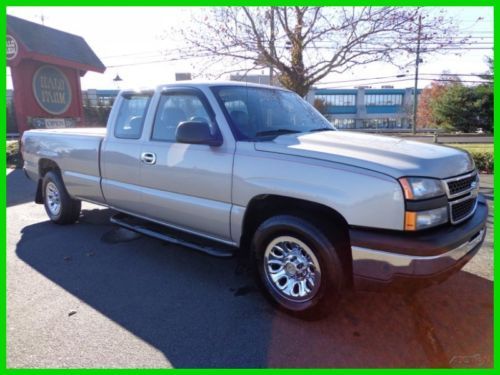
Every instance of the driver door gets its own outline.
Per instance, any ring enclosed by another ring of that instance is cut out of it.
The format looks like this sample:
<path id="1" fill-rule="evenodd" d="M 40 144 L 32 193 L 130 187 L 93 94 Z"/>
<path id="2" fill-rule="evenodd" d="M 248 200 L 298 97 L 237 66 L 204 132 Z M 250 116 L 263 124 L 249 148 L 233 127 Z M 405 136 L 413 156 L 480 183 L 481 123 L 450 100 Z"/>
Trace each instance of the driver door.
<path id="1" fill-rule="evenodd" d="M 176 142 L 176 129 L 179 123 L 185 121 L 203 121 L 211 124 L 213 132 L 217 132 L 214 113 L 204 95 L 200 90 L 192 88 L 171 89 L 163 93 L 158 104 L 149 139 L 143 143 L 142 154 L 153 158 L 141 163 L 141 184 L 143 188 L 143 202 L 145 210 L 151 218 L 176 227 L 219 239 L 230 240 L 231 178 L 234 147 L 225 142 L 219 147 L 200 144 L 182 144 Z"/>

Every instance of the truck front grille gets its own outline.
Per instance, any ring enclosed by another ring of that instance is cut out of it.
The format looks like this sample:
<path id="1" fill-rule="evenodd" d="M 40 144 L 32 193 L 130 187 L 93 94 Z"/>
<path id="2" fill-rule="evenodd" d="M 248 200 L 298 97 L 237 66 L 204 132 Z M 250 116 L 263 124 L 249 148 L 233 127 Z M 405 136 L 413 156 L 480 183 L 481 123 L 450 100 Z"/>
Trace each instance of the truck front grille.
<path id="1" fill-rule="evenodd" d="M 477 173 L 469 174 L 455 178 L 446 180 L 447 185 L 450 197 L 456 196 L 462 193 L 466 193 L 467 192 L 475 189 L 477 185 Z"/>
<path id="2" fill-rule="evenodd" d="M 454 225 L 466 219 L 471 216 L 474 212 L 477 204 L 477 196 L 469 197 L 455 201 L 450 201 L 450 211 L 451 221 Z"/>
<path id="3" fill-rule="evenodd" d="M 444 180 L 448 198 L 449 200 L 449 206 L 450 220 L 452 224 L 457 224 L 465 220 L 474 214 L 477 206 L 477 195 L 479 186 L 478 171 L 474 171 L 457 177 L 448 178 Z"/>

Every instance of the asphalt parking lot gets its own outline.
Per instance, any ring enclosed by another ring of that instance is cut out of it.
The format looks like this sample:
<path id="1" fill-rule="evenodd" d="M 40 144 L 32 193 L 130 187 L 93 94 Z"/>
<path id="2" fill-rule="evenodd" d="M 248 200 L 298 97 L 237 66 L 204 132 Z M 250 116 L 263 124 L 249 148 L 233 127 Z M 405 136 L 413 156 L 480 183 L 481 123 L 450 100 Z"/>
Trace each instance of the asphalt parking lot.
<path id="1" fill-rule="evenodd" d="M 314 322 L 301 321 L 273 310 L 257 289 L 246 264 L 241 258 L 219 259 L 145 237 L 124 239 L 109 221 L 110 210 L 84 203 L 80 222 L 70 226 L 58 226 L 49 222 L 42 205 L 33 204 L 35 184 L 26 179 L 21 170 L 7 170 L 7 367 L 173 367 L 177 368 L 214 367 L 491 367 L 493 363 L 493 215 L 490 209 L 488 237 L 478 255 L 461 271 L 442 284 L 408 295 L 379 292 L 357 292 L 346 295 L 338 308 L 328 319 Z M 492 208 L 493 202 L 493 176 L 482 176 L 482 190 Z"/>

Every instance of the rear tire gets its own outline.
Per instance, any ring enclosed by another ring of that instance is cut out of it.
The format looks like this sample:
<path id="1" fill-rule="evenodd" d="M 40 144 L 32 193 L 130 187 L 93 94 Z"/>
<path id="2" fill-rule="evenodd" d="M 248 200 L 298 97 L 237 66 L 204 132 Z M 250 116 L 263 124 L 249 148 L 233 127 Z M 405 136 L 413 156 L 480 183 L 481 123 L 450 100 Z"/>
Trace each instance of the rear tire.
<path id="1" fill-rule="evenodd" d="M 81 201 L 70 197 L 59 174 L 54 171 L 48 171 L 43 179 L 42 188 L 44 205 L 48 216 L 54 223 L 63 225 L 75 223 L 79 217 L 81 209 Z"/>
<path id="2" fill-rule="evenodd" d="M 296 216 L 286 215 L 280 215 L 268 219 L 259 226 L 254 235 L 252 242 L 252 252 L 260 283 L 272 303 L 282 310 L 301 319 L 314 320 L 322 318 L 329 314 L 336 305 L 345 285 L 345 272 L 335 246 L 333 239 L 320 229 L 321 225 Z"/>

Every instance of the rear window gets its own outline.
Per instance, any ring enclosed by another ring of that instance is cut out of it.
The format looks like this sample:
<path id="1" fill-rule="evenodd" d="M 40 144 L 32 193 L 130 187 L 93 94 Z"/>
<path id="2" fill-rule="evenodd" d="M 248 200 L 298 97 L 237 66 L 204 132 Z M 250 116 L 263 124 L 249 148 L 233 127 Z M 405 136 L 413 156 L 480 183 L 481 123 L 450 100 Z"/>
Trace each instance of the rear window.
<path id="1" fill-rule="evenodd" d="M 115 124 L 115 130 L 114 134 L 116 138 L 133 139 L 138 139 L 141 137 L 144 120 L 151 98 L 151 94 L 134 94 L 132 95 L 122 95 L 122 100 L 120 106 L 118 115 Z"/>

